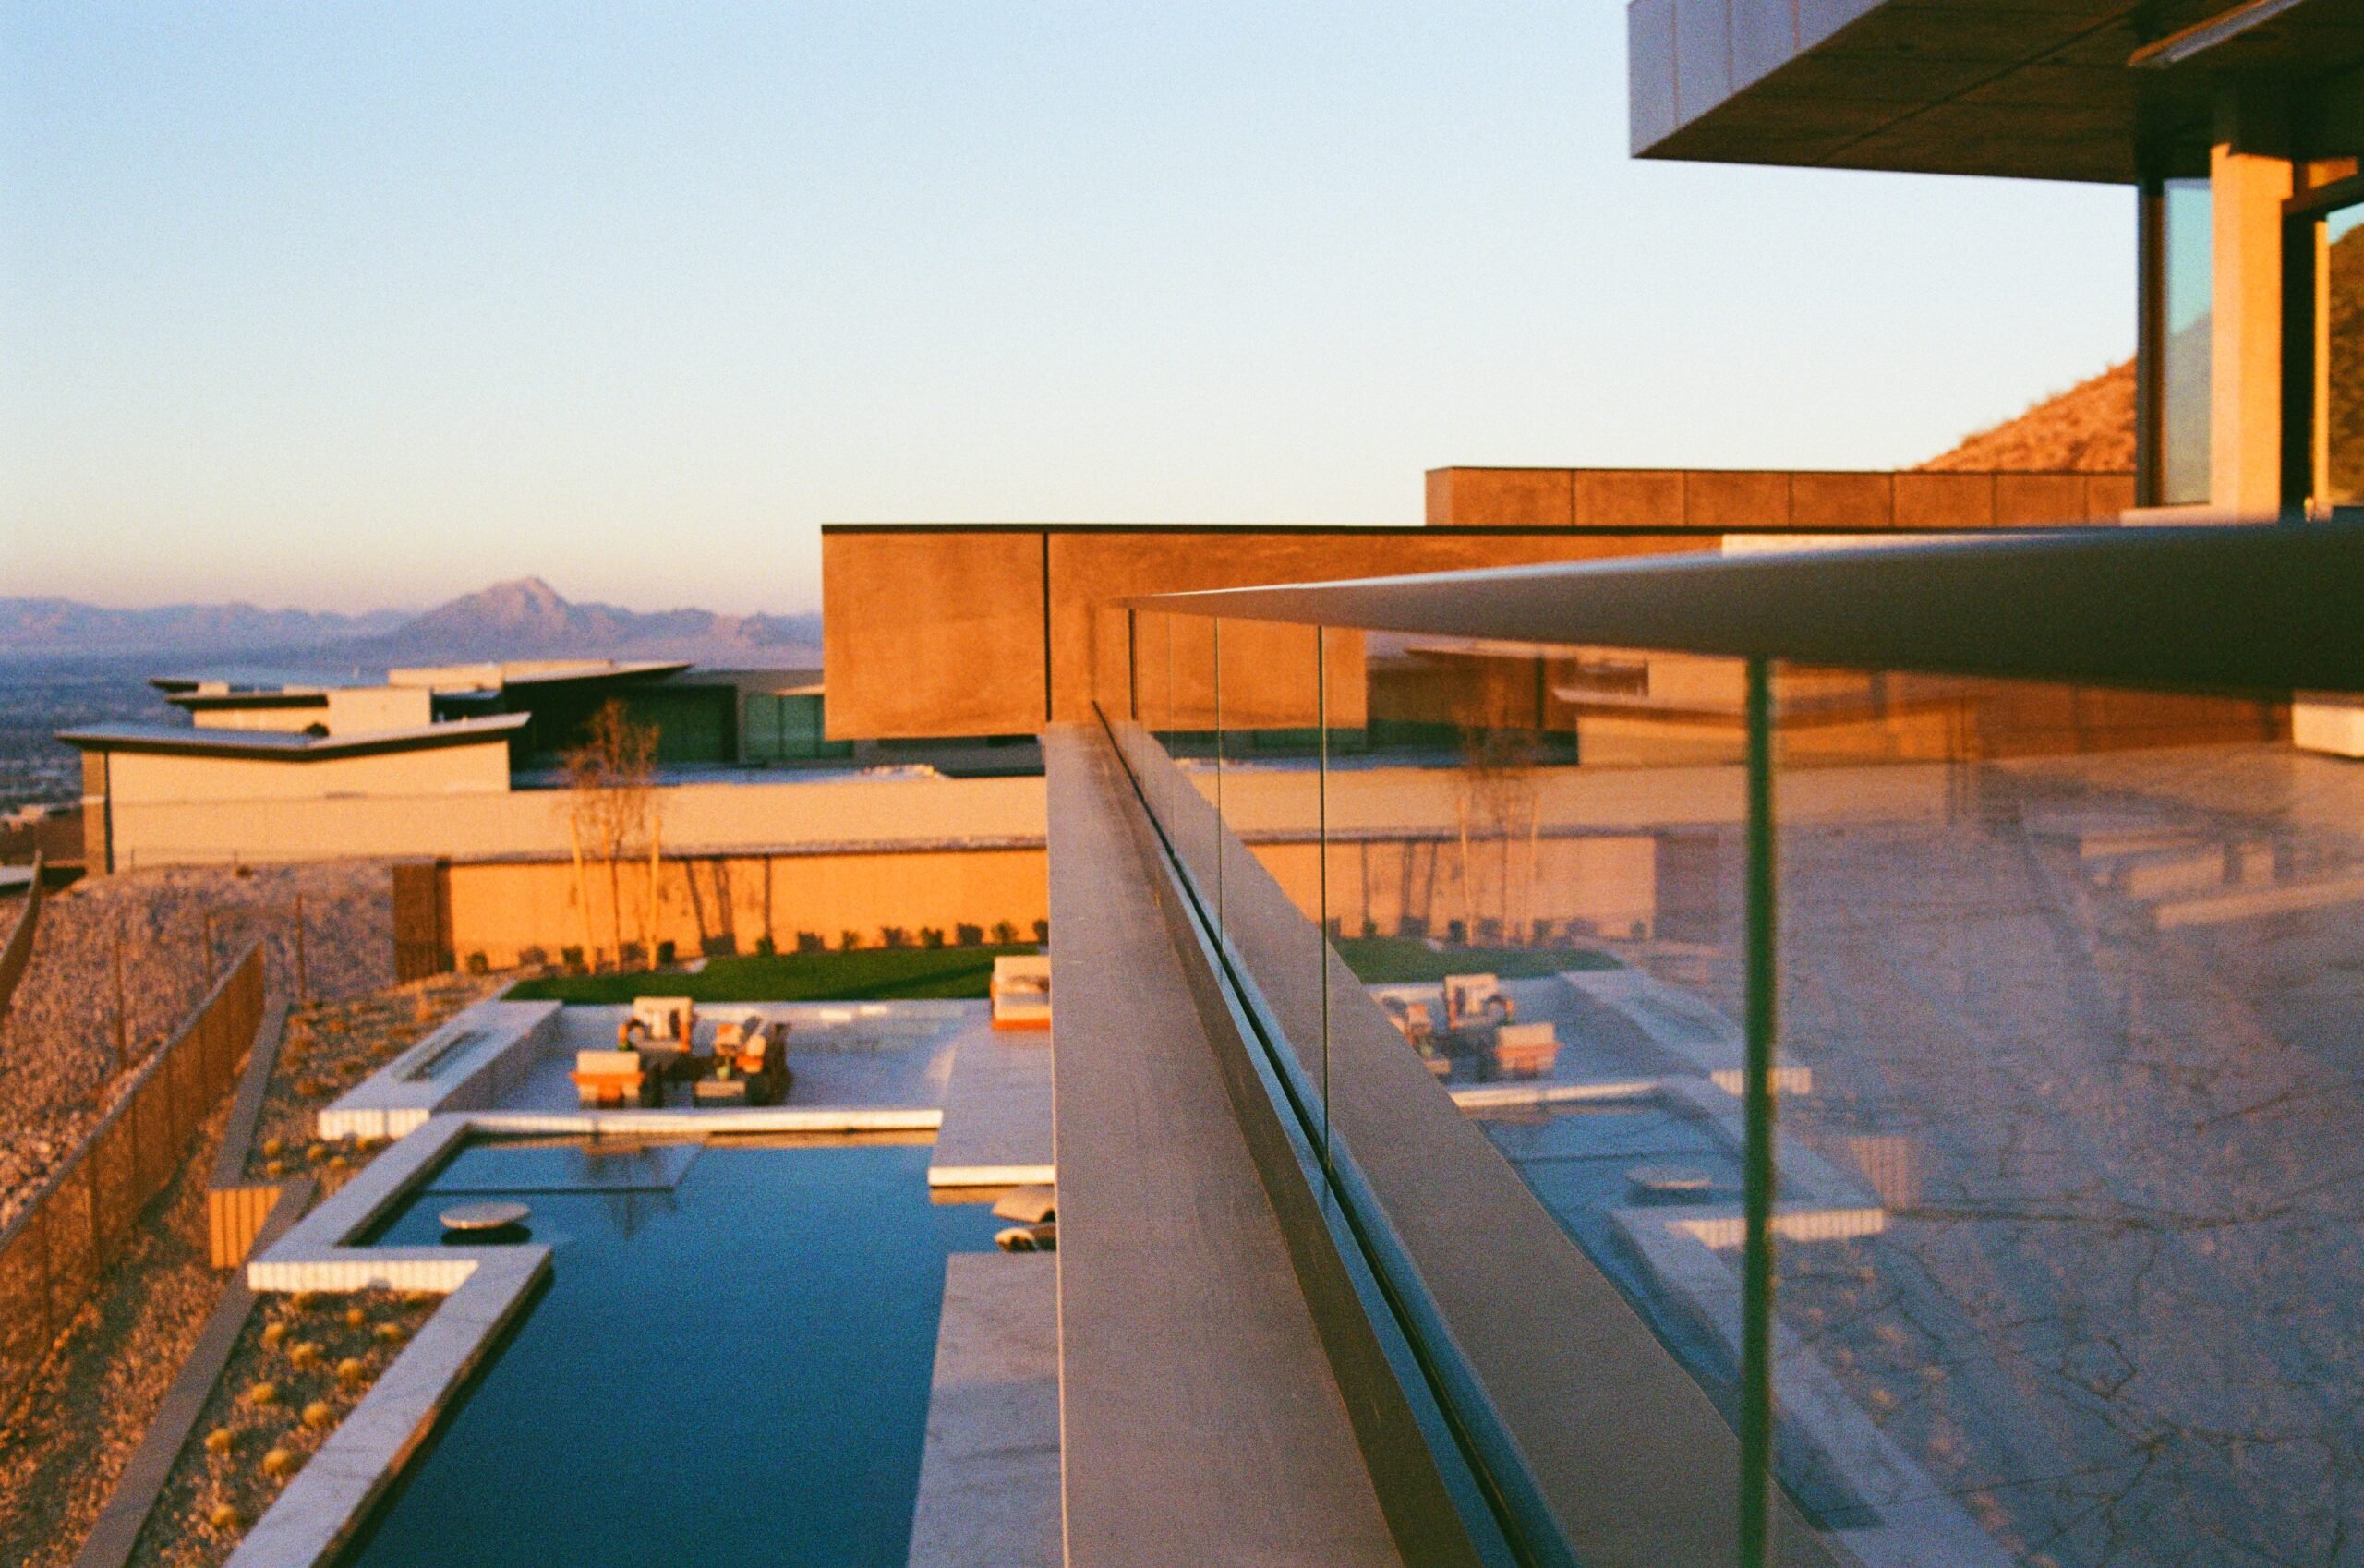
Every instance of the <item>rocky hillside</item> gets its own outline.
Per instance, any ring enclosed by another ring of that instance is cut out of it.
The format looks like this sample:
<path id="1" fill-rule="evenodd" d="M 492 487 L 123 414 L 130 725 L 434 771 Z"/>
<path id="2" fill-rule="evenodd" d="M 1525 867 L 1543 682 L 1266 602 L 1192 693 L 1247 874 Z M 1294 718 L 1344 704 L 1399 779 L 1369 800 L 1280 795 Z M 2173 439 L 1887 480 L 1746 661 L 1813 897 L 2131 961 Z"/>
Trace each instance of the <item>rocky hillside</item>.
<path id="1" fill-rule="evenodd" d="M 2033 406 L 2013 419 L 1972 435 L 1955 448 L 1919 465 L 1926 470 L 2130 472 L 2134 465 L 2134 365 L 2130 359 Z"/>

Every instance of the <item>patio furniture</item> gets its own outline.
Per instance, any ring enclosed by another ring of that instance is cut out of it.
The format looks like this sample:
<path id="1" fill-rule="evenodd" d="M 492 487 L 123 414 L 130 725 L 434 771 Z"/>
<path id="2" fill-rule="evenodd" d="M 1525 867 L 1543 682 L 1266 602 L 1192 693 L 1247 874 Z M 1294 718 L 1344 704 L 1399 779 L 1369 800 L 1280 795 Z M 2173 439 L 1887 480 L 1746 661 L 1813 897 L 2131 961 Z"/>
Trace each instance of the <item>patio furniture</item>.
<path id="1" fill-rule="evenodd" d="M 1515 1004 L 1502 993 L 1498 977 L 1490 972 L 1446 976 L 1442 982 L 1447 1028 L 1452 1030 L 1512 1022 L 1516 1017 Z"/>
<path id="2" fill-rule="evenodd" d="M 1528 1079 L 1547 1076 L 1554 1070 L 1559 1047 L 1554 1024 L 1546 1021 L 1524 1024 L 1503 1023 L 1494 1030 L 1490 1054 L 1492 1068 L 1497 1077 Z"/>
<path id="3" fill-rule="evenodd" d="M 1047 955 L 1007 955 L 995 957 L 989 988 L 992 1008 L 992 1026 L 997 1029 L 1048 1029 L 1051 1024 L 1051 966 Z"/>
<path id="4" fill-rule="evenodd" d="M 652 1105 L 658 1080 L 644 1069 L 641 1053 L 633 1050 L 585 1050 L 577 1052 L 575 1067 L 569 1075 L 577 1089 L 580 1103 L 584 1107 L 621 1106 L 629 1104 Z"/>
<path id="5" fill-rule="evenodd" d="M 714 1038 L 711 1073 L 698 1081 L 701 1088 L 709 1083 L 743 1083 L 743 1104 L 768 1104 L 785 1102 L 793 1079 L 785 1060 L 785 1038 L 790 1026 L 751 1009 L 740 1015 L 720 1019 Z"/>

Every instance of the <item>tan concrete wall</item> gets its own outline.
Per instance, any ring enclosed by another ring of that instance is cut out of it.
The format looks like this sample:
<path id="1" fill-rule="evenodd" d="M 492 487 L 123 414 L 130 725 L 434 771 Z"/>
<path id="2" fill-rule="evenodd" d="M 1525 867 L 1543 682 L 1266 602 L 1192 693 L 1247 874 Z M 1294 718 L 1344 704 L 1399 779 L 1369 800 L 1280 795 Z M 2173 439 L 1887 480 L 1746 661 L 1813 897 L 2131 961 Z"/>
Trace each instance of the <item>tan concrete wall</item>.
<path id="1" fill-rule="evenodd" d="M 191 712 L 192 726 L 197 729 L 258 732 L 300 733 L 315 723 L 325 724 L 329 710 L 324 706 L 273 706 L 235 708 L 198 708 Z"/>
<path id="2" fill-rule="evenodd" d="M 2132 473 L 2035 473 L 1562 469 L 1455 467 L 1433 470 L 1427 476 L 1427 521 L 1431 526 L 1706 527 L 1747 530 L 1794 528 L 1891 529 L 1984 527 L 2111 522 L 2135 503 Z"/>
<path id="3" fill-rule="evenodd" d="M 338 689 L 330 691 L 326 720 L 330 734 L 338 736 L 428 727 L 433 720 L 433 692 L 423 688 L 385 686 Z"/>
<path id="4" fill-rule="evenodd" d="M 620 864 L 612 880 L 605 864 L 589 864 L 579 879 L 571 860 L 455 863 L 437 868 L 449 888 L 450 938 L 458 963 L 479 952 L 496 968 L 518 963 L 538 947 L 544 961 L 556 961 L 569 947 L 612 960 L 618 937 L 627 945 L 672 942 L 681 957 L 707 952 L 754 952 L 767 935 L 778 950 L 794 950 L 800 932 L 815 934 L 836 949 L 851 930 L 864 947 L 882 946 L 885 927 L 900 927 L 915 946 L 931 926 L 952 941 L 964 922 L 990 935 L 996 923 L 1007 922 L 1028 942 L 1048 909 L 1045 850 L 1038 847 L 988 850 L 706 857 L 667 860 L 658 869 L 654 930 L 650 924 L 649 870 L 645 861 Z"/>
<path id="5" fill-rule="evenodd" d="M 134 803 L 118 799 L 113 809 L 117 869 L 140 865 L 304 860 L 320 858 L 561 854 L 568 851 L 564 793 L 557 790 L 336 799 Z M 1041 839 L 1045 831 L 1041 778 L 886 778 L 817 781 L 681 786 L 658 790 L 665 846 L 683 852 L 804 845 L 911 844 L 935 841 Z"/>
<path id="6" fill-rule="evenodd" d="M 1043 541 L 1040 531 L 929 530 L 902 533 L 823 533 L 824 656 L 827 675 L 826 732 L 831 739 L 1032 733 L 1043 724 Z"/>
<path id="7" fill-rule="evenodd" d="M 1326 528 L 981 530 L 948 527 L 900 529 L 825 529 L 823 546 L 828 733 L 834 739 L 921 738 L 1036 731 L 1044 720 L 1043 571 L 1046 549 L 1050 586 L 1048 648 L 1050 716 L 1061 722 L 1088 719 L 1094 693 L 1122 689 L 1123 617 L 1114 601 L 1150 593 L 1716 549 L 1713 535 Z M 1294 715 L 1310 682 L 1295 697 L 1238 687 L 1241 702 L 1277 715 Z M 1341 644 L 1339 673 L 1360 657 L 1357 647 Z M 1333 699 L 1358 683 L 1333 677 Z"/>
<path id="8" fill-rule="evenodd" d="M 122 751 L 111 753 L 111 786 L 119 819 L 122 809 L 156 803 L 319 799 L 336 796 L 428 795 L 504 792 L 509 787 L 509 754 L 505 736 L 495 736 L 482 742 L 300 762 Z"/>

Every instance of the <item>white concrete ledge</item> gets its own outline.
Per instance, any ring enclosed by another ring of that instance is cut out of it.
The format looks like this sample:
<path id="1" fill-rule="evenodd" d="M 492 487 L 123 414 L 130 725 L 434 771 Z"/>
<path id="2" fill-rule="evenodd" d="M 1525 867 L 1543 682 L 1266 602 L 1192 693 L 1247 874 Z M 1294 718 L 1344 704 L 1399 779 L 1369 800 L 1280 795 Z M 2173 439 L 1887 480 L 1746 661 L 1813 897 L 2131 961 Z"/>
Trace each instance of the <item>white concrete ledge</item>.
<path id="1" fill-rule="evenodd" d="M 766 1133 L 892 1132 L 936 1131 L 944 1118 L 941 1110 L 924 1107 L 775 1106 L 720 1109 L 636 1109 L 571 1112 L 499 1111 L 470 1113 L 467 1125 L 480 1132 L 512 1135 L 661 1136 L 685 1139 Z"/>
<path id="2" fill-rule="evenodd" d="M 561 1003 L 486 1001 L 464 1009 L 319 1113 L 316 1123 L 320 1138 L 401 1138 L 438 1113 L 491 1107 L 525 1080 L 546 1043 L 554 1039 Z"/>

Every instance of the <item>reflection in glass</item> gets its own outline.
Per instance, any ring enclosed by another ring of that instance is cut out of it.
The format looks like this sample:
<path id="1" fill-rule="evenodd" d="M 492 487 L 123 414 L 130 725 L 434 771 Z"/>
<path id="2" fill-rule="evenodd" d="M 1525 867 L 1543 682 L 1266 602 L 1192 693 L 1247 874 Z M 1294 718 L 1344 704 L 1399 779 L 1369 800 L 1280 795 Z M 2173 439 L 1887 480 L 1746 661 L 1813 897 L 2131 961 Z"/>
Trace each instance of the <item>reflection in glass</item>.
<path id="1" fill-rule="evenodd" d="M 1782 1475 L 1819 1477 L 1842 1503 L 1823 1524 L 1866 1558 L 1911 1538 L 1948 1562 L 2187 1564 L 2350 1561 L 2364 1524 L 2364 1361 L 2357 1354 L 2364 1189 L 2356 1041 L 2363 1036 L 2364 774 L 2283 743 L 2274 710 L 2225 699 L 1892 676 L 1882 683 L 1912 704 L 1952 706 L 1960 746 L 1950 759 L 1807 758 L 1785 747 L 1779 813 L 1784 1063 L 1805 1081 L 1783 1096 L 1779 1285 Z"/>
<path id="2" fill-rule="evenodd" d="M 2325 402 L 2323 441 L 2327 464 L 2325 501 L 2334 506 L 2364 505 L 2364 204 L 2331 212 L 2325 223 L 2325 371 L 2322 387 Z"/>
<path id="3" fill-rule="evenodd" d="M 2163 331 L 2160 345 L 2160 503 L 2169 505 L 2203 502 L 2210 499 L 2213 334 L 2213 205 L 2209 181 L 2196 178 L 2165 180 L 2162 204 Z"/>

